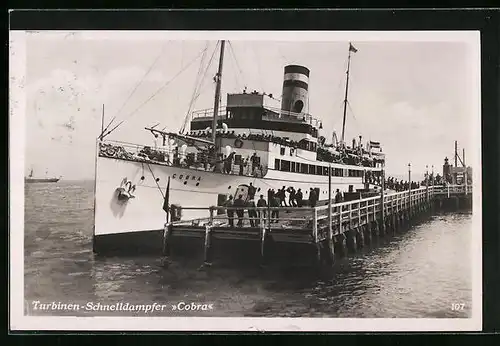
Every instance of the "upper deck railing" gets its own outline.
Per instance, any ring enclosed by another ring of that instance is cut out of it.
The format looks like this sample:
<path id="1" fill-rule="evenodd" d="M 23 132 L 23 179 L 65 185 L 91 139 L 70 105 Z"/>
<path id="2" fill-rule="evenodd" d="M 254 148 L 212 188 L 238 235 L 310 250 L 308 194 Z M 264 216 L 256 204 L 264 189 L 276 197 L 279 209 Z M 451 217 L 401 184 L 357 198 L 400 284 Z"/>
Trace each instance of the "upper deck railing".
<path id="1" fill-rule="evenodd" d="M 184 153 L 181 151 L 164 147 L 154 148 L 147 146 L 118 141 L 107 140 L 99 143 L 99 156 L 126 160 L 144 163 L 148 163 L 207 171 L 213 171 L 228 174 L 258 177 L 262 177 L 267 174 L 268 168 L 267 164 L 255 165 L 248 161 L 242 165 L 235 163 L 231 163 L 230 167 L 224 165 L 223 161 L 208 157 L 207 155 Z"/>
<path id="2" fill-rule="evenodd" d="M 271 120 L 287 122 L 300 123 L 305 123 L 311 125 L 315 127 L 319 127 L 322 121 L 318 119 L 307 113 L 300 113 L 289 111 L 282 110 L 278 108 L 266 106 L 261 107 L 272 112 L 267 112 L 263 115 L 262 119 L 267 120 Z M 197 119 L 204 120 L 213 118 L 213 108 L 209 108 L 205 109 L 197 110 L 192 112 L 192 120 Z M 225 106 L 219 108 L 217 115 L 221 120 L 225 119 L 227 115 L 227 107 Z"/>

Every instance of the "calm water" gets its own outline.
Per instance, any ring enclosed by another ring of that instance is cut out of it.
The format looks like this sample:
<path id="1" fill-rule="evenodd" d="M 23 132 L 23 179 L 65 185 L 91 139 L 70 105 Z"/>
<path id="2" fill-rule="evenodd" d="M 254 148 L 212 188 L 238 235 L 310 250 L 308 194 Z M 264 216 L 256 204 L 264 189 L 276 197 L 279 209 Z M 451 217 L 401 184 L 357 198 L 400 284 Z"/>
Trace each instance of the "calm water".
<path id="1" fill-rule="evenodd" d="M 254 266 L 242 266 L 224 262 L 206 271 L 199 271 L 200 260 L 176 259 L 168 269 L 161 269 L 159 257 L 117 258 L 97 259 L 92 252 L 93 182 L 63 182 L 55 184 L 27 184 L 25 195 L 25 310 L 26 314 L 75 315 L 144 315 L 144 312 L 91 312 L 87 311 L 43 312 L 33 310 L 33 301 L 86 304 L 93 303 L 167 304 L 168 309 L 148 314 L 167 316 L 279 316 L 302 317 L 419 317 L 434 318 L 469 317 L 471 313 L 471 272 L 470 243 L 472 222 L 470 214 L 454 214 L 438 215 L 402 234 L 381 242 L 372 249 L 339 261 L 329 272 L 317 273 L 307 269 L 288 268 L 283 266 L 260 269 Z M 181 302 L 214 305 L 210 311 L 172 311 L 171 305 Z M 465 303 L 464 311 L 452 311 L 451 303 Z"/>

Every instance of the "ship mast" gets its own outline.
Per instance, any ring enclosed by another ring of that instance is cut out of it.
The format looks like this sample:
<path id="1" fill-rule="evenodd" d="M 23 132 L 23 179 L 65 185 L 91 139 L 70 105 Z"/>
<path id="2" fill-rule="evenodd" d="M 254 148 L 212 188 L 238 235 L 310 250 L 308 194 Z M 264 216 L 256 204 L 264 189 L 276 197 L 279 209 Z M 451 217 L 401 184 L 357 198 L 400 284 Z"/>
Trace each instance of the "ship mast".
<path id="1" fill-rule="evenodd" d="M 216 85 L 214 105 L 214 109 L 212 125 L 212 140 L 214 144 L 216 150 L 217 150 L 216 139 L 216 135 L 217 119 L 219 111 L 220 94 L 221 90 L 222 74 L 224 54 L 225 40 L 221 40 L 220 56 L 219 60 L 219 64 L 217 73 L 215 77 Z"/>
<path id="2" fill-rule="evenodd" d="M 345 135 L 346 113 L 347 108 L 348 96 L 349 75 L 350 70 L 350 66 L 351 52 L 355 52 L 358 50 L 350 43 L 349 42 L 348 61 L 346 76 L 346 81 L 345 96 L 344 100 L 343 117 L 343 121 L 341 139 L 341 143 L 343 144 L 345 143 L 344 139 Z"/>

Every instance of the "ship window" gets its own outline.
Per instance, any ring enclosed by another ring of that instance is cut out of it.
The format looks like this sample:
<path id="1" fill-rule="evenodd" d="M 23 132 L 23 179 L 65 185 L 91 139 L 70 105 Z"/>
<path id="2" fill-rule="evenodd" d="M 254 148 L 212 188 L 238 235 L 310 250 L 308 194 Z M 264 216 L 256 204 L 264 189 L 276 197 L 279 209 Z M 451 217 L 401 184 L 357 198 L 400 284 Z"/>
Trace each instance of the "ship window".
<path id="1" fill-rule="evenodd" d="M 294 107 L 294 112 L 299 113 L 301 113 L 303 109 L 304 105 L 303 101 L 301 100 L 299 100 L 295 102 Z"/>
<path id="2" fill-rule="evenodd" d="M 279 159 L 275 159 L 275 165 L 274 169 L 276 170 L 280 170 L 280 161 Z"/>
<path id="3" fill-rule="evenodd" d="M 280 150 L 280 155 L 285 155 L 285 147 L 281 147 Z"/>
<path id="4" fill-rule="evenodd" d="M 328 171 L 328 167 L 323 167 L 323 175 L 329 176 L 327 175 L 329 175 Z"/>
<path id="5" fill-rule="evenodd" d="M 291 164 L 291 172 L 296 172 L 296 164 L 297 163 L 293 162 Z"/>
<path id="6" fill-rule="evenodd" d="M 309 165 L 309 174 L 315 174 L 315 165 Z"/>
<path id="7" fill-rule="evenodd" d="M 316 175 L 323 175 L 323 167 L 321 166 L 316 166 Z"/>
<path id="8" fill-rule="evenodd" d="M 285 160 L 281 160 L 281 169 L 279 170 L 283 171 L 288 172 L 290 171 L 290 162 Z"/>
<path id="9" fill-rule="evenodd" d="M 307 174 L 308 172 L 308 164 L 306 164 L 302 163 L 301 166 L 301 173 Z"/>
<path id="10" fill-rule="evenodd" d="M 348 169 L 343 169 L 343 176 L 346 177 L 348 176 Z"/>

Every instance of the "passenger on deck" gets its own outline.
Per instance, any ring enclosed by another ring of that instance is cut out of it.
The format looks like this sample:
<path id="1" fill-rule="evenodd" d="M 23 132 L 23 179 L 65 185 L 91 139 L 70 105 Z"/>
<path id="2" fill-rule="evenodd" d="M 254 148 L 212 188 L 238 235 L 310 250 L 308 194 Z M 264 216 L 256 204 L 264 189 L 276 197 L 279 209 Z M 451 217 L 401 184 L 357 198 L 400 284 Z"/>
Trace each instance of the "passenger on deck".
<path id="1" fill-rule="evenodd" d="M 255 151 L 251 157 L 252 174 L 255 175 L 257 169 L 259 165 L 259 161 Z"/>
<path id="2" fill-rule="evenodd" d="M 244 197 L 240 194 L 236 200 L 234 202 L 233 206 L 237 208 L 236 212 L 238 219 L 237 227 L 242 227 L 243 225 L 244 209 L 243 209 L 245 206 L 245 202 L 242 197 Z"/>
<path id="3" fill-rule="evenodd" d="M 225 160 L 224 165 L 224 173 L 230 174 L 232 171 L 232 167 L 234 159 L 235 153 L 236 152 L 232 152 Z"/>
<path id="4" fill-rule="evenodd" d="M 243 159 L 240 159 L 239 166 L 239 174 L 240 176 L 243 175 L 244 166 L 244 162 Z"/>
<path id="5" fill-rule="evenodd" d="M 231 194 L 228 199 L 224 204 L 224 208 L 225 206 L 227 211 L 228 221 L 229 227 L 233 228 L 234 226 L 234 210 L 232 209 L 233 205 L 233 198 Z"/>

